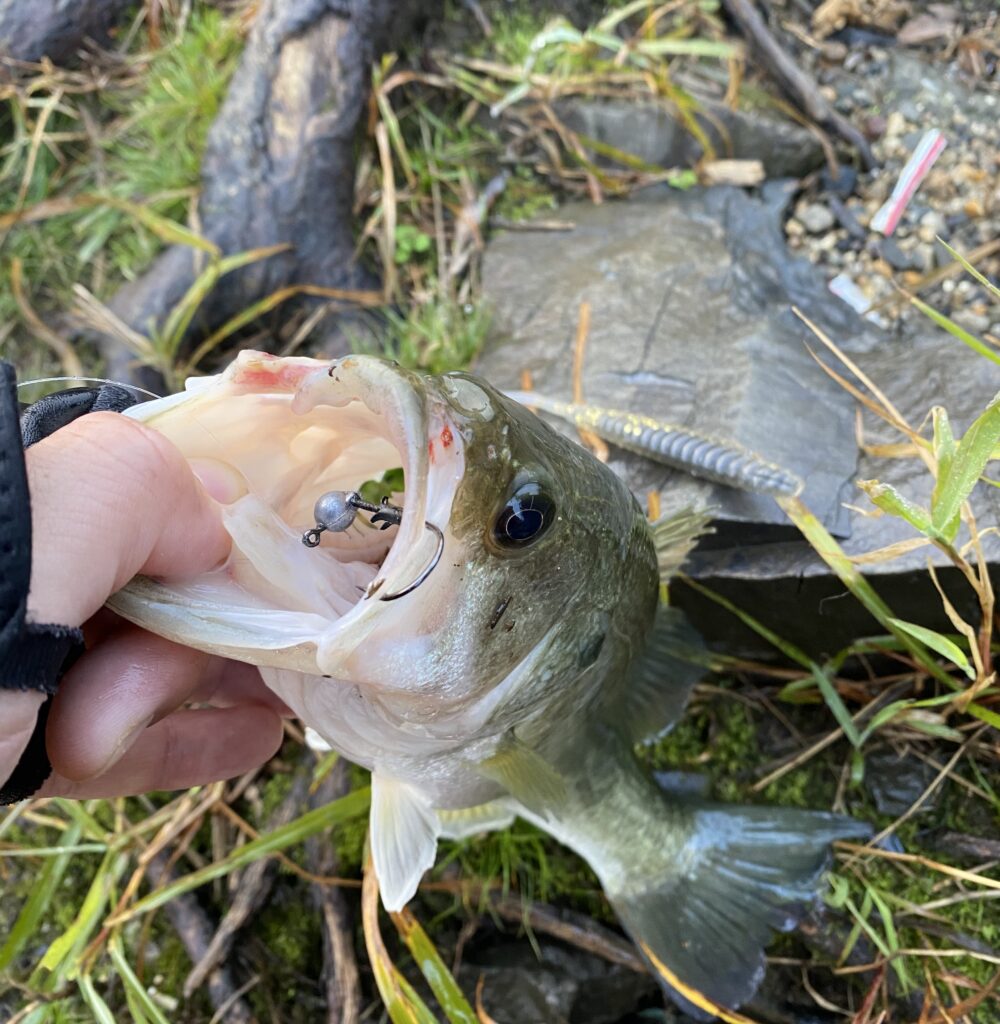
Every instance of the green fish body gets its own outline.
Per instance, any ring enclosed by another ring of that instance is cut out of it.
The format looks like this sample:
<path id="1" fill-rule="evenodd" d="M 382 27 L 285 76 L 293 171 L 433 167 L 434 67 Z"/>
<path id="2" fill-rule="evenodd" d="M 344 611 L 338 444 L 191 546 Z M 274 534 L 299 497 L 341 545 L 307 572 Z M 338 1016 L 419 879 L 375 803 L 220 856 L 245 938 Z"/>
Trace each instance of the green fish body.
<path id="1" fill-rule="evenodd" d="M 173 440 L 194 465 L 209 461 L 233 483 L 221 513 L 234 542 L 227 565 L 198 579 L 169 583 L 137 578 L 111 601 L 120 615 L 178 642 L 258 665 L 265 680 L 328 745 L 372 771 L 371 847 L 385 907 L 397 911 L 413 896 L 423 873 L 434 864 L 438 839 L 504 826 L 516 815 L 533 822 L 581 855 L 594 869 L 623 924 L 675 1000 L 731 1019 L 760 983 L 770 932 L 790 928 L 814 899 L 833 839 L 865 836 L 867 827 L 834 814 L 707 804 L 660 788 L 642 771 L 632 749 L 676 722 L 699 675 L 697 635 L 659 599 L 661 580 L 675 569 L 705 523 L 696 514 L 650 525 L 627 488 L 607 467 L 517 403 L 471 375 L 420 376 L 373 357 L 351 356 L 332 363 L 244 352 L 222 376 L 191 382 L 183 394 L 135 408 L 134 414 Z M 383 532 L 358 519 L 347 531 L 326 533 L 314 550 L 301 543 L 317 497 L 329 491 L 350 491 L 400 465 L 403 469 L 402 519 Z"/>

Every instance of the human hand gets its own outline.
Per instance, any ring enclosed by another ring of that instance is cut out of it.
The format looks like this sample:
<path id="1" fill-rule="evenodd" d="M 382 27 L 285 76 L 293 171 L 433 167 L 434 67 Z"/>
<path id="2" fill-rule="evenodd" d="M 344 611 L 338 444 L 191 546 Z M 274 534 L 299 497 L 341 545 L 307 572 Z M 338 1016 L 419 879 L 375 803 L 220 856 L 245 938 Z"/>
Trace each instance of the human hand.
<path id="1" fill-rule="evenodd" d="M 106 599 L 136 574 L 182 577 L 210 570 L 226 557 L 231 543 L 210 495 L 219 485 L 208 477 L 200 484 L 177 449 L 154 431 L 115 413 L 94 413 L 78 419 L 25 452 L 32 509 L 32 566 L 27 615 L 34 622 L 83 627 L 88 648 L 63 678 L 49 715 L 45 741 L 54 772 L 38 795 L 82 798 L 127 795 L 154 789 L 178 789 L 240 774 L 264 762 L 280 746 L 284 706 L 251 666 L 213 657 L 166 641 L 101 610 Z M 30 737 L 43 694 L 0 690 L 0 783 L 9 777 Z M 187 702 L 212 704 L 210 709 L 182 710 Z"/>

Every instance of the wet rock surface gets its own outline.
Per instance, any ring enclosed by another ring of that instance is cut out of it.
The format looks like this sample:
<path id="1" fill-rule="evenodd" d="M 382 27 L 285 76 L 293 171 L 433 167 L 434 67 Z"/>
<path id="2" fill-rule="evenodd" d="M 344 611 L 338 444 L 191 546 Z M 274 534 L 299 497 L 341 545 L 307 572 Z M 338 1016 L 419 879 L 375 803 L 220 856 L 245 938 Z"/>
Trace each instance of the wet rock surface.
<path id="1" fill-rule="evenodd" d="M 913 756 L 887 748 L 870 752 L 865 759 L 864 783 L 872 797 L 879 813 L 889 815 L 900 815 L 908 811 L 923 795 L 938 773 L 931 765 Z M 924 801 L 918 813 L 925 814 L 933 812 L 940 803 L 942 794 L 940 786 Z"/>
<path id="2" fill-rule="evenodd" d="M 574 99 L 557 105 L 557 112 L 567 126 L 587 138 L 630 154 L 651 165 L 667 168 L 691 166 L 707 154 L 702 145 L 681 122 L 672 104 L 615 100 Z M 774 113 L 735 110 L 716 99 L 702 95 L 695 118 L 719 158 L 760 159 L 768 177 L 802 176 L 820 166 L 823 159 L 822 147 L 814 134 Z"/>
<path id="3" fill-rule="evenodd" d="M 582 301 L 593 308 L 583 378 L 585 400 L 592 404 L 632 410 L 738 442 L 797 472 L 807 481 L 804 500 L 853 556 L 913 537 L 911 529 L 896 518 L 867 516 L 845 505 L 869 506 L 854 481 L 877 478 L 926 505 L 932 480 L 915 458 L 882 459 L 859 453 L 855 430 L 856 401 L 824 372 L 812 355 L 823 347 L 792 311 L 793 305 L 850 354 L 916 426 L 935 404 L 944 404 L 962 432 L 993 396 L 1000 382 L 988 363 L 927 323 L 890 334 L 867 323 L 829 292 L 824 271 L 789 252 L 782 237 L 781 218 L 790 191 L 770 182 L 759 199 L 735 188 L 648 191 L 630 202 L 564 206 L 559 216 L 575 225 L 570 232 L 510 232 L 491 241 L 484 263 L 484 294 L 494 313 L 492 338 L 476 369 L 501 387 L 517 387 L 522 370 L 530 370 L 538 392 L 570 399 L 575 332 Z M 656 490 L 665 512 L 693 505 L 715 509 L 718 531 L 701 544 L 689 563 L 689 572 L 747 609 L 765 601 L 769 618 L 788 639 L 831 647 L 874 630 L 875 623 L 846 593 L 771 500 L 708 484 L 612 448 L 609 463 L 640 497 Z M 926 548 L 865 568 L 899 616 L 923 616 L 940 602 L 927 600 Z M 713 605 L 680 587 L 680 597 L 707 636 L 756 652 L 761 644 Z M 979 529 L 1000 524 L 998 499 L 981 484 Z M 899 442 L 890 429 L 865 415 L 865 443 Z M 987 536 L 987 552 L 996 557 L 1000 544 Z"/>
<path id="4" fill-rule="evenodd" d="M 657 987 L 651 977 L 607 962 L 597 957 L 552 941 L 540 941 L 537 954 L 527 942 L 510 940 L 476 948 L 473 959 L 463 964 L 458 976 L 459 982 L 466 991 L 475 991 L 479 978 L 483 979 L 482 1005 L 498 1024 L 522 1024 L 529 1021 L 539 1024 L 616 1024 L 643 1007 L 661 1005 Z M 684 1024 L 690 1019 L 679 1014 L 659 1019 Z"/>

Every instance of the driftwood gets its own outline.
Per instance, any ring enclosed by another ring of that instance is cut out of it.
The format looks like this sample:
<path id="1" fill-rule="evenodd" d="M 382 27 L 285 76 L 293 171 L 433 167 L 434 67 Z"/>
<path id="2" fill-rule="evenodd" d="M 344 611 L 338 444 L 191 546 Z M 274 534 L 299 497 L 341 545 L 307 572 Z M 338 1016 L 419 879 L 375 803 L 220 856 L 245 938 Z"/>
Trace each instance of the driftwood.
<path id="1" fill-rule="evenodd" d="M 367 107 L 372 62 L 443 8 L 443 0 L 263 0 L 240 64 L 208 138 L 202 169 L 202 193 L 199 207 L 200 233 L 229 255 L 271 245 L 290 244 L 292 249 L 236 271 L 220 280 L 200 309 L 193 329 L 204 334 L 279 289 L 299 284 L 351 290 L 373 287 L 372 275 L 356 263 L 352 215 L 357 130 Z M 141 279 L 124 287 L 109 305 L 118 317 L 144 334 L 162 322 L 192 284 L 203 265 L 205 255 L 177 245 L 163 252 Z M 114 337 L 100 338 L 110 377 L 127 380 L 132 370 L 132 355 Z"/>
<path id="2" fill-rule="evenodd" d="M 133 4 L 131 0 L 0 0 L 0 55 L 17 61 L 36 62 L 46 57 L 58 64 L 73 58 L 87 40 L 105 42 L 109 30 Z"/>

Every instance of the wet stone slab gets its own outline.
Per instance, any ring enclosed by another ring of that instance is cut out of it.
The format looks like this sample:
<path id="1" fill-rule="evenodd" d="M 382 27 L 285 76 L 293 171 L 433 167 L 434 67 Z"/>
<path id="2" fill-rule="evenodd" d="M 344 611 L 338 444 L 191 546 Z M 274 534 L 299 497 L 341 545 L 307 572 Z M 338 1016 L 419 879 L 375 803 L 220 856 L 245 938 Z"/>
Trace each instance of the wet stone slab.
<path id="1" fill-rule="evenodd" d="M 628 202 L 566 205 L 558 215 L 575 226 L 570 232 L 512 231 L 493 238 L 484 262 L 484 293 L 494 315 L 491 338 L 475 369 L 501 387 L 518 387 L 522 370 L 530 370 L 538 392 L 570 400 L 574 343 L 581 302 L 592 306 L 583 380 L 585 399 L 592 404 L 637 411 L 665 421 L 735 440 L 796 472 L 806 481 L 804 500 L 851 555 L 864 553 L 913 536 L 909 527 L 893 518 L 863 516 L 848 505 L 869 506 L 855 480 L 879 478 L 926 505 L 932 482 L 918 459 L 875 459 L 858 452 L 855 399 L 827 375 L 812 353 L 837 366 L 791 308 L 796 307 L 856 360 L 913 424 L 921 424 L 933 404 L 945 404 L 958 430 L 964 430 L 1000 387 L 995 368 L 932 326 L 913 336 L 895 336 L 869 325 L 829 292 L 822 272 L 787 252 L 779 223 L 790 189 L 775 181 L 757 199 L 733 187 L 691 191 L 651 190 Z M 815 650 L 876 631 L 875 623 L 845 593 L 771 500 L 700 481 L 612 448 L 609 463 L 640 498 L 655 490 L 665 511 L 693 506 L 714 508 L 717 532 L 701 544 L 689 564 L 690 573 L 750 610 L 765 608 L 767 622 Z M 926 549 L 867 568 L 898 615 L 925 621 L 939 603 L 925 582 Z M 679 595 L 707 636 L 752 653 L 760 644 L 690 591 Z M 1000 524 L 999 491 L 981 485 L 975 496 L 981 528 Z M 866 441 L 898 442 L 900 437 L 866 413 Z M 1000 545 L 990 536 L 987 551 L 1000 559 Z M 955 599 L 968 603 L 960 588 Z"/>

